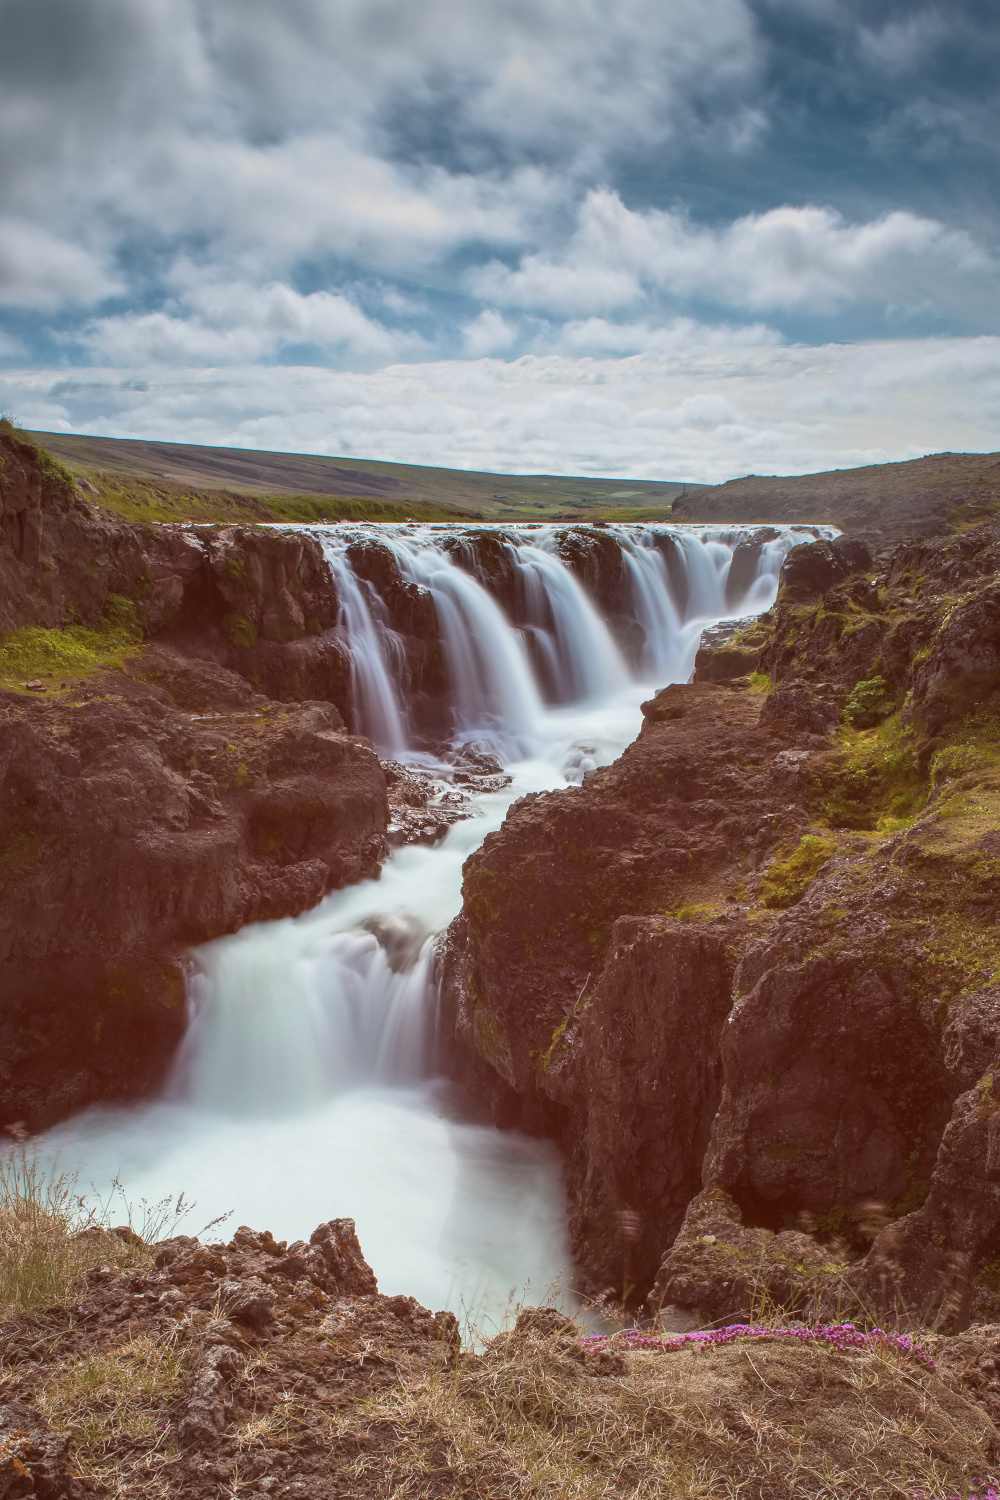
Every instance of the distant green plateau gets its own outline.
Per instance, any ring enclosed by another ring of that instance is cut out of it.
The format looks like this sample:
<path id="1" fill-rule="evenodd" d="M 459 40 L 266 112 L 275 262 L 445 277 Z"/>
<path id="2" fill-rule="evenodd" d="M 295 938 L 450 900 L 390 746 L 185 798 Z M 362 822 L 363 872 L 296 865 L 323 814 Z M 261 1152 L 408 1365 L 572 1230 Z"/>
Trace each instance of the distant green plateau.
<path id="1" fill-rule="evenodd" d="M 652 519 L 668 517 L 673 500 L 701 487 L 675 483 L 538 475 L 508 475 L 345 458 L 39 432 L 24 433 L 55 456 L 72 474 L 97 489 L 100 503 L 131 520 L 170 521 L 209 521 L 442 520 L 589 519 L 608 513 L 622 519 Z"/>
<path id="2" fill-rule="evenodd" d="M 913 534 L 937 534 L 964 529 L 1000 513 L 1000 454 L 943 453 L 907 461 L 787 477 L 749 475 L 714 486 L 678 482 L 549 475 L 514 475 L 390 463 L 373 460 L 35 432 L 22 434 L 53 454 L 74 477 L 93 487 L 98 502 L 130 520 L 246 522 L 533 520 L 667 520 L 709 524 L 824 523 L 886 539 Z"/>

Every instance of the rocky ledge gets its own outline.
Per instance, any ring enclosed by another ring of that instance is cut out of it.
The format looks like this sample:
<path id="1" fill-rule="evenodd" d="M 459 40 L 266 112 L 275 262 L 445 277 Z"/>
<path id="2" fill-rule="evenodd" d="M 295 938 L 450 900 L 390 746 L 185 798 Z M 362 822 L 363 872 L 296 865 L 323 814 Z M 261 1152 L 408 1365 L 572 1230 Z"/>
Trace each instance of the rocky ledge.
<path id="1" fill-rule="evenodd" d="M 875 560 L 855 541 L 793 551 L 773 613 L 702 655 L 695 683 L 666 689 L 645 706 L 643 732 L 615 765 L 588 774 L 581 788 L 521 800 L 465 867 L 463 908 L 443 949 L 445 1031 L 453 1070 L 500 1123 L 556 1136 L 565 1151 L 574 1245 L 584 1282 L 593 1294 L 641 1303 L 674 1327 L 748 1315 L 760 1299 L 822 1317 L 847 1308 L 902 1312 L 923 1325 L 956 1329 L 996 1319 L 1000 1308 L 1000 1198 L 994 1081 L 1000 1058 L 1000 592 L 1000 530 L 995 522 L 957 536 L 901 546 Z"/>
<path id="2" fill-rule="evenodd" d="M 554 1308 L 521 1308 L 510 1330 L 462 1347 L 454 1314 L 428 1311 L 407 1295 L 380 1295 L 350 1219 L 336 1219 L 292 1245 L 244 1227 L 226 1244 L 180 1236 L 147 1246 L 129 1229 L 86 1228 L 69 1241 L 92 1265 L 66 1296 L 0 1320 L 0 1494 L 7 1500 L 102 1500 L 380 1500 L 393 1494 L 522 1500 L 529 1495 L 723 1493 L 796 1500 L 822 1492 L 837 1500 L 875 1492 L 890 1497 L 993 1494 L 987 1478 L 1000 1458 L 994 1376 L 1000 1351 L 1000 1326 L 918 1344 L 897 1335 L 780 1323 L 663 1340 L 632 1331 L 595 1338 Z"/>

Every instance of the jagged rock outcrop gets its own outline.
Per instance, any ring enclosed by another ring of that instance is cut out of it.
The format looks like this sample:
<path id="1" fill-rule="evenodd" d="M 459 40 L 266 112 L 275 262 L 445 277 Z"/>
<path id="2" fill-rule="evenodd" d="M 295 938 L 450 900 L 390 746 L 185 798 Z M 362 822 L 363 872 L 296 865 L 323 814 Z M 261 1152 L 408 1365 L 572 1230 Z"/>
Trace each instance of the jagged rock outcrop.
<path id="1" fill-rule="evenodd" d="M 591 1287 L 634 1282 L 636 1296 L 650 1288 L 656 1235 L 667 1253 L 652 1294 L 683 1318 L 716 1319 L 749 1311 L 752 1259 L 761 1293 L 827 1314 L 836 1306 L 895 1308 L 949 1328 L 996 1314 L 1000 1224 L 991 1094 L 1000 1056 L 995 920 L 1000 907 L 999 638 L 995 576 L 1000 550 L 995 522 L 973 533 L 911 545 L 880 558 L 877 576 L 855 542 L 796 556 L 758 651 L 772 690 L 703 683 L 668 689 L 646 706 L 643 734 L 613 767 L 588 775 L 582 788 L 522 801 L 466 866 L 463 912 L 448 936 L 444 989 L 452 1068 L 492 1105 L 496 1118 L 553 1134 L 565 1143 L 575 1246 Z M 694 1115 L 718 1098 L 709 1137 L 650 1105 L 652 1080 L 692 1077 Z M 684 964 L 677 928 L 710 944 L 697 963 Z M 632 945 L 659 944 L 660 962 L 639 962 Z M 672 1151 L 673 1180 L 656 1175 Z"/>
<path id="2" fill-rule="evenodd" d="M 292 1245 L 244 1227 L 225 1245 L 182 1236 L 147 1246 L 130 1230 L 85 1229 L 94 1264 L 53 1306 L 7 1314 L 0 1323 L 0 1496 L 69 1500 L 112 1492 L 123 1500 L 214 1500 L 233 1492 L 254 1500 L 383 1500 L 387 1493 L 466 1493 L 516 1500 L 536 1486 L 540 1451 L 549 1488 L 569 1494 L 579 1478 L 581 1442 L 586 1444 L 588 1481 L 614 1494 L 626 1465 L 629 1485 L 652 1495 L 696 1472 L 713 1473 L 747 1494 L 794 1494 L 803 1474 L 835 1476 L 825 1487 L 834 1500 L 891 1488 L 901 1495 L 931 1485 L 965 1495 L 1000 1454 L 996 1381 L 1000 1328 L 987 1326 L 954 1338 L 906 1339 L 780 1326 L 748 1335 L 652 1343 L 643 1329 L 597 1339 L 555 1307 L 519 1307 L 512 1327 L 461 1351 L 457 1318 L 450 1312 L 431 1313 L 408 1295 L 380 1296 L 349 1219 L 338 1219 Z M 676 1413 L 685 1414 L 681 1447 Z"/>
<path id="3" fill-rule="evenodd" d="M 116 674 L 54 698 L 0 692 L 0 781 L 4 811 L 0 847 L 0 1125 L 21 1121 L 35 1129 L 95 1099 L 127 1098 L 148 1090 L 161 1074 L 186 1024 L 182 955 L 187 947 L 252 921 L 302 912 L 331 889 L 377 873 L 388 817 L 385 777 L 372 749 L 349 736 L 331 704 L 280 705 L 252 693 L 242 679 L 217 667 L 187 662 L 162 650 L 152 656 L 151 683 Z"/>
<path id="4" fill-rule="evenodd" d="M 741 920 L 720 910 L 705 927 L 663 917 L 731 881 L 733 902 L 746 867 L 783 839 L 797 839 L 806 823 L 798 780 L 779 763 L 785 738 L 757 728 L 760 699 L 722 686 L 669 687 L 644 707 L 645 723 L 638 739 L 613 766 L 589 773 L 580 789 L 522 799 L 465 865 L 462 914 L 451 927 L 443 958 L 442 1017 L 454 1068 L 488 1102 L 498 1121 L 556 1133 L 567 1148 L 573 1241 L 590 1283 L 599 1290 L 628 1281 L 647 1290 L 658 1259 L 696 1187 L 719 1088 L 719 1038 L 730 1002 L 731 947 L 742 942 Z M 615 925 L 624 912 L 650 920 Z"/>
<path id="5" fill-rule="evenodd" d="M 407 1378 L 446 1372 L 458 1352 L 458 1323 L 452 1312 L 431 1313 L 410 1296 L 382 1296 L 358 1242 L 353 1219 L 334 1219 L 292 1245 L 242 1226 L 227 1245 L 180 1236 L 147 1247 L 132 1233 L 133 1249 L 123 1266 L 119 1247 L 85 1276 L 67 1321 L 59 1307 L 40 1347 L 38 1313 L 0 1323 L 4 1367 L 0 1420 L 0 1495 L 75 1500 L 96 1492 L 93 1469 L 122 1495 L 164 1494 L 215 1498 L 224 1484 L 251 1494 L 341 1494 L 330 1458 L 330 1425 L 346 1405 L 363 1404 Z M 85 1407 L 93 1389 L 96 1411 L 71 1444 L 68 1434 L 52 1430 L 39 1411 L 52 1392 L 65 1413 L 67 1377 L 86 1364 L 91 1381 L 70 1383 L 67 1397 Z M 93 1442 L 104 1411 L 102 1380 L 144 1415 L 141 1423 L 115 1425 L 102 1444 Z M 92 1446 L 85 1482 L 76 1467 L 79 1451 Z M 84 1232 L 113 1244 L 116 1232 L 92 1229 Z"/>

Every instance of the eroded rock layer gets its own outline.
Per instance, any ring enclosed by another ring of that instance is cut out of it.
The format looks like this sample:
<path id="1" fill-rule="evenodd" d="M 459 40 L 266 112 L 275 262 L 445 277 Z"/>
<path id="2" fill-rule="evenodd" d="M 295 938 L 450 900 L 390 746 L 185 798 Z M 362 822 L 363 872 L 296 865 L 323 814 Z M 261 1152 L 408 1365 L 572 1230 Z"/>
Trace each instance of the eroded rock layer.
<path id="1" fill-rule="evenodd" d="M 523 800 L 466 865 L 463 910 L 444 947 L 444 1014 L 453 1070 L 479 1092 L 499 1119 L 558 1136 L 565 1149 L 575 1248 L 589 1289 L 642 1298 L 680 1320 L 746 1315 L 756 1295 L 830 1311 L 837 1305 L 903 1307 L 921 1320 L 957 1327 L 995 1317 L 1000 1211 L 992 1081 L 1000 1061 L 1000 652 L 996 616 L 1000 537 L 993 522 L 974 532 L 901 547 L 874 560 L 858 542 L 792 551 L 774 612 L 701 654 L 694 684 L 667 689 L 645 706 L 643 733 L 614 766 L 588 774 L 581 788 Z"/>

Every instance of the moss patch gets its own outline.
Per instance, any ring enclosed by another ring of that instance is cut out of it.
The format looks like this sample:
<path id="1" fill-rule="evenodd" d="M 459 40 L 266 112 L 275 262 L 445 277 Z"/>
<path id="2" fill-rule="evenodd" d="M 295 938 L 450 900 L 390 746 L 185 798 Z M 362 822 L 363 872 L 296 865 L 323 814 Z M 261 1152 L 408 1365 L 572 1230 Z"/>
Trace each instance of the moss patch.
<path id="1" fill-rule="evenodd" d="M 766 908 L 781 909 L 794 905 L 803 897 L 822 866 L 836 850 L 836 841 L 830 838 L 814 835 L 805 835 L 790 856 L 783 860 L 772 860 L 761 878 L 759 890 L 760 903 Z"/>
<path id="2" fill-rule="evenodd" d="M 103 669 L 120 667 L 140 649 L 142 633 L 134 605 L 125 596 L 108 595 L 103 617 L 93 629 L 73 624 L 62 629 L 30 626 L 0 635 L 0 681 L 5 687 L 17 689 L 32 681 L 53 685 L 53 679 L 85 677 Z"/>
<path id="3" fill-rule="evenodd" d="M 916 730 L 902 723 L 899 713 L 893 713 L 876 728 L 860 731 L 849 728 L 841 731 L 841 752 L 829 760 L 820 775 L 823 817 L 832 827 L 889 832 L 917 813 L 925 800 L 926 786 L 918 765 Z"/>

